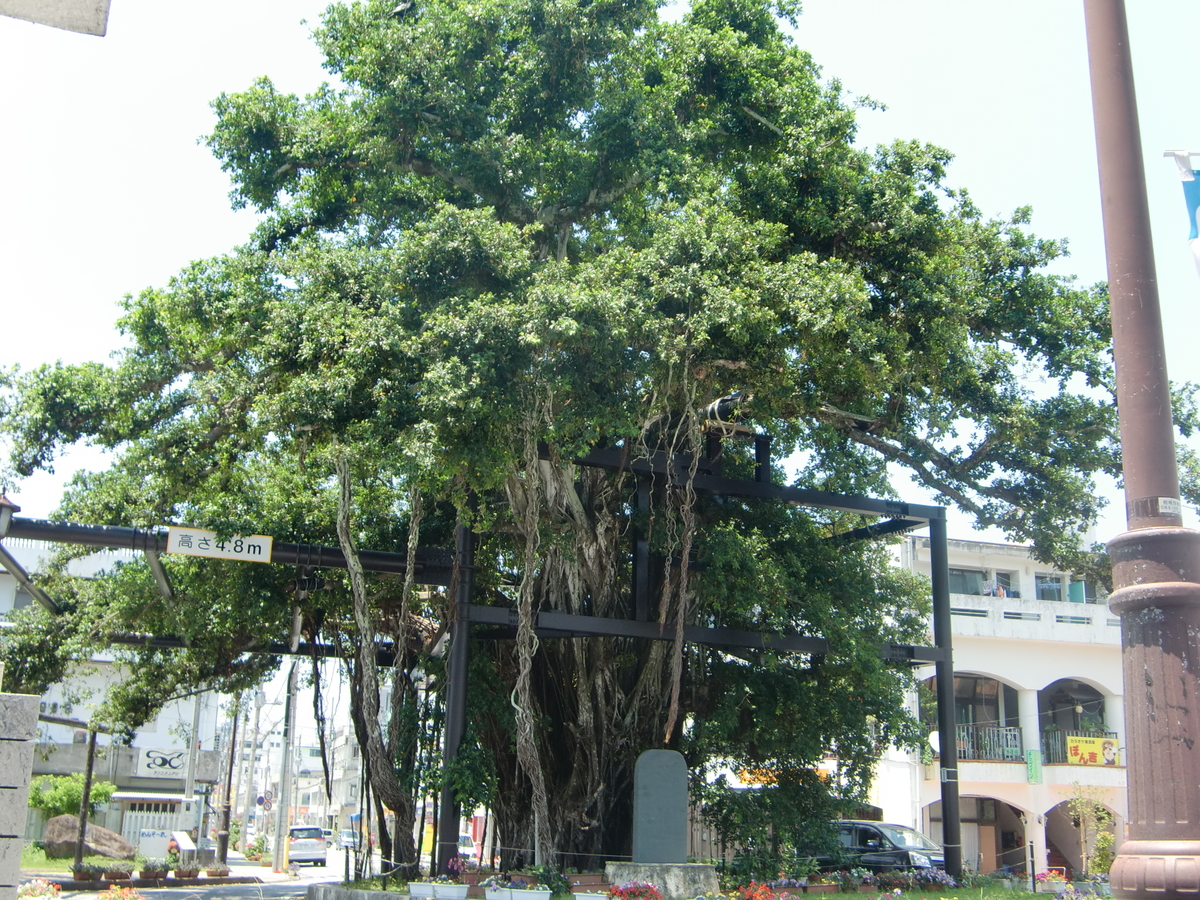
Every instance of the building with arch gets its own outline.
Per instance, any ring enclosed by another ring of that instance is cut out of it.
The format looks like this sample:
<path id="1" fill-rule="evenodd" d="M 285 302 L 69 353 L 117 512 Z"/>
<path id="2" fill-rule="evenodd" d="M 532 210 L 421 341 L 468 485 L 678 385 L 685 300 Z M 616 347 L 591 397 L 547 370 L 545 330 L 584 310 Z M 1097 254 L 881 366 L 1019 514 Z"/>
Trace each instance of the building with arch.
<path id="1" fill-rule="evenodd" d="M 980 871 L 1028 871 L 1030 854 L 1035 872 L 1054 867 L 1083 871 L 1085 849 L 1067 803 L 1080 794 L 1105 806 L 1115 816 L 1115 833 L 1120 844 L 1126 814 L 1124 705 L 1119 621 L 1095 586 L 1034 560 L 1028 547 L 954 539 L 948 543 L 953 628 L 958 767 L 965 866 Z M 940 770 L 934 745 L 923 755 L 891 752 L 882 757 L 872 799 L 886 820 L 909 824 L 941 840 Z M 900 564 L 915 573 L 930 575 L 929 538 L 907 535 L 900 549 Z M 932 688 L 932 668 L 917 673 Z M 922 691 L 931 706 L 934 694 Z"/>

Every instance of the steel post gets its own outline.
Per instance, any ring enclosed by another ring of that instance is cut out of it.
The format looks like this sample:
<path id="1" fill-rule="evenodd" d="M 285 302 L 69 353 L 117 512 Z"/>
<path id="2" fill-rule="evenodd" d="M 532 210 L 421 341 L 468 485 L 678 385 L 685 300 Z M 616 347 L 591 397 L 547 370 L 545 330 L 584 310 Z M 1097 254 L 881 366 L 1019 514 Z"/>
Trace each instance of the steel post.
<path id="1" fill-rule="evenodd" d="M 959 797 L 952 631 L 948 569 L 947 521 L 943 517 L 930 519 L 931 573 L 935 646 L 943 652 L 936 664 L 937 696 L 943 842 L 946 871 L 955 877 L 962 875 L 962 848 Z"/>
<path id="2" fill-rule="evenodd" d="M 450 627 L 450 647 L 448 663 L 448 684 L 443 742 L 443 767 L 449 768 L 456 759 L 466 725 L 466 699 L 470 620 L 467 611 L 471 596 L 474 565 L 474 536 L 467 526 L 460 524 L 457 529 L 456 541 L 459 570 L 458 587 L 455 603 L 455 614 Z M 438 839 L 435 855 L 437 873 L 449 874 L 449 860 L 457 854 L 460 816 L 460 807 L 452 787 L 447 785 L 442 788 L 439 802 Z"/>

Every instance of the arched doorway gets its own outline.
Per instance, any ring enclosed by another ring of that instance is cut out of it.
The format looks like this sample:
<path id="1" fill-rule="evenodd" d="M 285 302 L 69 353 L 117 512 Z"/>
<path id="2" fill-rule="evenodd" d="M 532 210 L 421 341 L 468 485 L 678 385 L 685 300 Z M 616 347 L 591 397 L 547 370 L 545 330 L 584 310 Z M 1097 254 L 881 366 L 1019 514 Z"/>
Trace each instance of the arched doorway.
<path id="1" fill-rule="evenodd" d="M 1000 799 L 983 796 L 965 796 L 960 799 L 961 828 L 964 868 L 987 874 L 998 871 L 1008 874 L 1027 873 L 1026 824 L 1030 819 L 1026 812 Z M 936 842 L 942 843 L 941 802 L 931 803 L 926 809 L 928 834 Z"/>

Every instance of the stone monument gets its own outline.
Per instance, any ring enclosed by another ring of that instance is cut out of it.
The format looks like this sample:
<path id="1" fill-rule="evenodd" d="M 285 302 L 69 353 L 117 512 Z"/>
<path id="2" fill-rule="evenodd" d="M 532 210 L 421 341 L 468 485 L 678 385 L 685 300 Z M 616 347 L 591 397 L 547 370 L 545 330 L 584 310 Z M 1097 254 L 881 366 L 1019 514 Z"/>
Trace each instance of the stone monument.
<path id="1" fill-rule="evenodd" d="M 39 697 L 32 695 L 0 693 L 0 900 L 12 900 L 16 898 L 32 768 L 39 709 Z"/>
<path id="2" fill-rule="evenodd" d="M 669 750 L 651 750 L 642 753 L 636 761 L 634 775 L 633 861 L 629 863 L 607 863 L 606 878 L 614 887 L 632 880 L 653 883 L 666 898 L 690 898 L 719 890 L 714 866 L 687 863 L 688 805 L 687 801 L 688 777 L 686 762 L 681 753 Z"/>

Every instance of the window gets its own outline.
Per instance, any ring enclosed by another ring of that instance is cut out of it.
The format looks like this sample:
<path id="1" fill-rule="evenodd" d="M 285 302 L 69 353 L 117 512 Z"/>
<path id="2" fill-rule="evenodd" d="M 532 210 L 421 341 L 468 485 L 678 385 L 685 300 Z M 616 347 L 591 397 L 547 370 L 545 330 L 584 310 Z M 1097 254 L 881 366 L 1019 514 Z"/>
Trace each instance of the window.
<path id="1" fill-rule="evenodd" d="M 1019 583 L 1013 572 L 1000 571 L 996 571 L 993 578 L 997 596 L 1016 598 L 1020 597 L 1019 591 L 1015 586 Z"/>
<path id="2" fill-rule="evenodd" d="M 1063 601 L 1063 594 L 1062 581 L 1059 575 L 1052 575 L 1036 574 L 1035 579 L 1036 596 L 1038 600 L 1053 601 Z"/>
<path id="3" fill-rule="evenodd" d="M 307 792 L 303 792 L 300 796 L 300 806 L 307 806 L 311 805 L 311 793 Z"/>
<path id="4" fill-rule="evenodd" d="M 982 595 L 984 579 L 982 571 L 963 569 L 949 568 L 949 589 L 951 593 L 974 595 Z"/>

